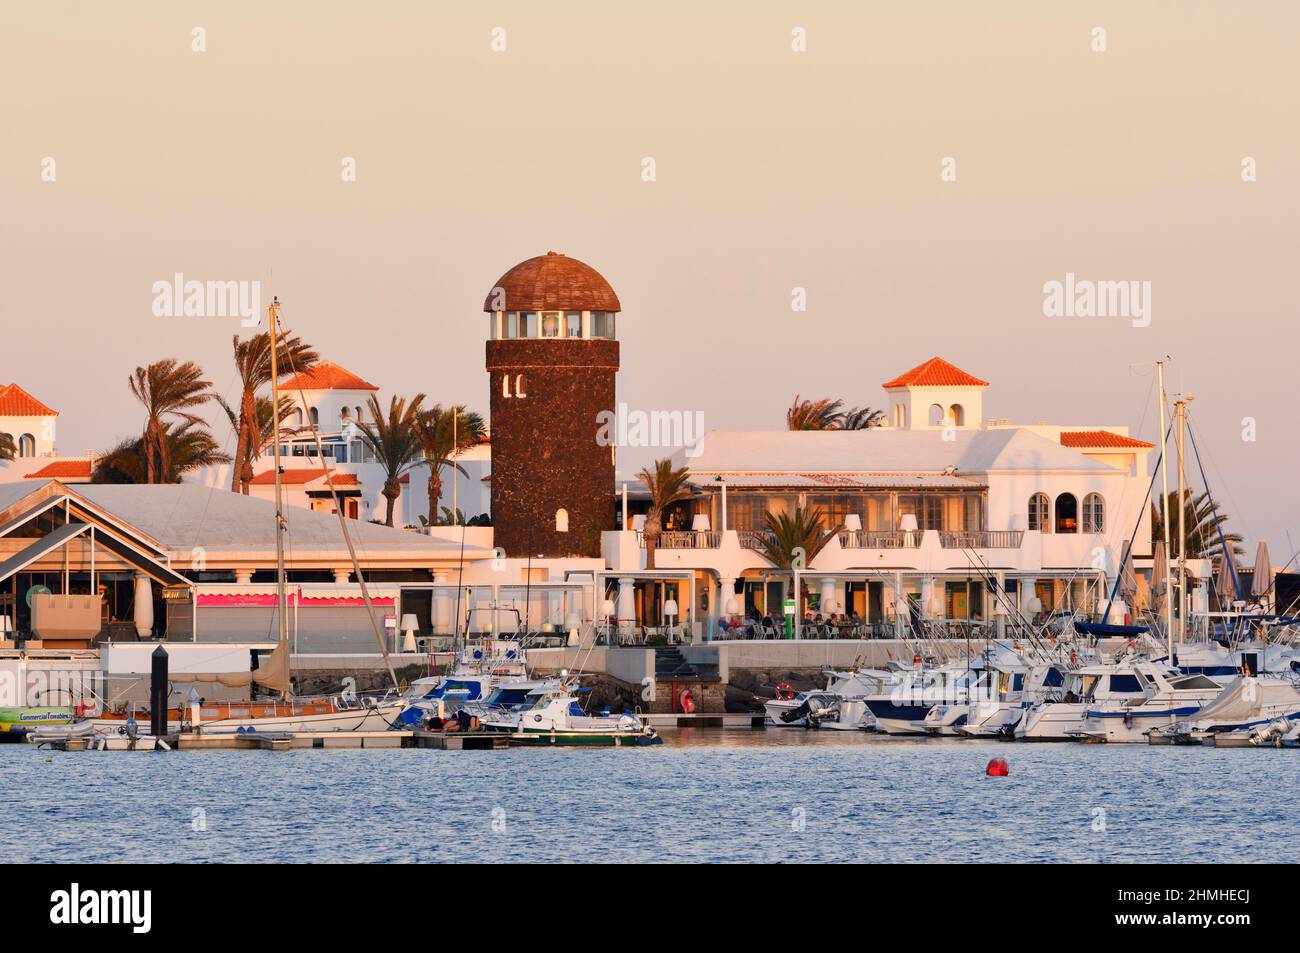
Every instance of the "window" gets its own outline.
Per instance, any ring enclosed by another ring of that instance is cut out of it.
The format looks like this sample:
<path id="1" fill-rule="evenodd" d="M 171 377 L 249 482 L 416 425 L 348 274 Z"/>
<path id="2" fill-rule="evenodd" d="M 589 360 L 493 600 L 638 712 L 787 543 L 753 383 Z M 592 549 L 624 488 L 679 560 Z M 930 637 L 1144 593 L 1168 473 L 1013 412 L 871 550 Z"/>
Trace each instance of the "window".
<path id="1" fill-rule="evenodd" d="M 1055 532 L 1060 533 L 1078 533 L 1078 507 L 1077 500 L 1072 494 L 1064 493 L 1057 497 L 1055 505 Z"/>
<path id="2" fill-rule="evenodd" d="M 506 314 L 505 332 L 504 333 L 506 338 L 514 338 L 519 336 L 519 313 L 511 311 Z"/>
<path id="3" fill-rule="evenodd" d="M 937 404 L 931 404 L 928 410 L 928 418 L 930 426 L 939 426 L 945 423 L 944 416 L 944 411 L 941 405 Z"/>
<path id="4" fill-rule="evenodd" d="M 311 425 L 314 427 L 318 426 L 319 422 L 319 413 L 318 408 L 312 407 L 309 413 Z"/>
<path id="5" fill-rule="evenodd" d="M 347 421 L 350 417 L 351 413 L 348 407 L 344 406 L 340 411 L 340 415 L 341 419 Z"/>
<path id="6" fill-rule="evenodd" d="M 555 338 L 560 336 L 560 318 L 561 316 L 559 312 L 546 312 L 542 314 L 541 325 L 541 336 L 544 338 Z"/>
<path id="7" fill-rule="evenodd" d="M 515 382 L 515 396 L 521 398 L 526 397 L 525 376 L 522 374 L 517 374 Z"/>
<path id="8" fill-rule="evenodd" d="M 1048 497 L 1042 493 L 1036 493 L 1030 497 L 1028 508 L 1028 529 L 1044 532 L 1050 532 L 1049 505 Z"/>
<path id="9" fill-rule="evenodd" d="M 555 526 L 556 532 L 569 532 L 569 520 L 567 510 L 562 508 L 556 510 L 555 519 Z"/>
<path id="10" fill-rule="evenodd" d="M 1092 493 L 1085 497 L 1083 505 L 1083 533 L 1100 534 L 1105 531 L 1104 522 L 1104 502 L 1100 494 Z"/>
<path id="11" fill-rule="evenodd" d="M 607 312 L 595 311 L 590 313 L 590 336 L 599 338 L 612 337 L 612 330 L 608 330 L 606 318 Z"/>
<path id="12" fill-rule="evenodd" d="M 29 433 L 21 436 L 17 443 L 18 456 L 25 457 L 36 457 L 36 448 L 34 436 Z"/>
<path id="13" fill-rule="evenodd" d="M 964 409 L 962 405 L 958 404 L 953 404 L 948 411 L 948 420 L 955 426 L 964 426 Z"/>
<path id="14" fill-rule="evenodd" d="M 572 311 L 565 314 L 565 336 L 571 338 L 578 338 L 582 337 L 582 312 Z"/>
<path id="15" fill-rule="evenodd" d="M 536 312 L 520 312 L 520 318 L 519 337 L 525 337 L 532 338 L 537 336 L 537 320 L 538 316 Z"/>

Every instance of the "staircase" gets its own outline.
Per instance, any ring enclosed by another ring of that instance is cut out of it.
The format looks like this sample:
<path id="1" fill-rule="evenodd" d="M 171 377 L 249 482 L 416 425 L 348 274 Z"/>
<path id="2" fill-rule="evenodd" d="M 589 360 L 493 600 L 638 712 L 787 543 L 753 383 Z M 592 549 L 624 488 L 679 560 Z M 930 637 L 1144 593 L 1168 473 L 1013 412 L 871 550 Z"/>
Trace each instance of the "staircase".
<path id="1" fill-rule="evenodd" d="M 672 645 L 654 647 L 655 655 L 655 681 L 698 680 L 702 677 L 700 672 L 682 654 L 679 647 Z"/>

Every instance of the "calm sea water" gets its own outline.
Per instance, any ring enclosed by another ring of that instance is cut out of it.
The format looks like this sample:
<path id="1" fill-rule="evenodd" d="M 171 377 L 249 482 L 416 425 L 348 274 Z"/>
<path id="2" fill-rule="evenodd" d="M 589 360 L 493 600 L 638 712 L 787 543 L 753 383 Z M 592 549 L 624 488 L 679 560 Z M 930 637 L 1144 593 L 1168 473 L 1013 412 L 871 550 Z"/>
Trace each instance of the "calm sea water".
<path id="1" fill-rule="evenodd" d="M 168 753 L 46 752 L 24 745 L 0 746 L 0 855 L 7 861 L 195 861 L 304 862 L 439 861 L 1103 861 L 1291 861 L 1300 855 L 1300 825 L 1292 805 L 1300 778 L 1300 750 L 1230 750 L 1091 745 L 1031 745 L 968 741 L 914 741 L 828 732 L 693 729 L 666 733 L 662 747 L 617 750 L 180 752 Z M 1010 777 L 987 778 L 983 768 L 995 756 L 1009 759 Z"/>

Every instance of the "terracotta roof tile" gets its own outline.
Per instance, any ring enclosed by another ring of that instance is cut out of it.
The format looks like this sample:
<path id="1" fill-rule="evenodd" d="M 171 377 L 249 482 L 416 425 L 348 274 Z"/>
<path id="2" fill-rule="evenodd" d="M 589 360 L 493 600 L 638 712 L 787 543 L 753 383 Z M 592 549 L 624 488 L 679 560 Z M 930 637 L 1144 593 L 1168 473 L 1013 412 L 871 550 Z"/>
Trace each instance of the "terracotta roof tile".
<path id="1" fill-rule="evenodd" d="M 337 364 L 327 361 L 322 361 L 309 370 L 294 376 L 280 386 L 281 393 L 302 390 L 359 390 L 378 391 L 378 387 L 368 382 Z"/>
<path id="2" fill-rule="evenodd" d="M 988 382 L 973 376 L 950 363 L 936 356 L 887 382 L 882 385 L 886 389 L 909 386 L 968 386 L 983 387 L 988 386 Z"/>
<path id="3" fill-rule="evenodd" d="M 92 461 L 88 459 L 70 459 L 68 460 L 56 460 L 37 470 L 24 475 L 24 479 L 50 478 L 55 479 L 90 479 L 92 472 Z"/>
<path id="4" fill-rule="evenodd" d="M 621 304 L 608 282 L 594 269 L 579 260 L 554 252 L 535 257 L 518 264 L 505 273 L 494 285 L 485 299 L 484 310 L 490 312 L 497 310 L 522 311 L 562 310 L 621 311 Z M 505 293 L 499 296 L 496 289 L 502 289 Z"/>
<path id="5" fill-rule="evenodd" d="M 1150 443 L 1104 430 L 1060 432 L 1059 442 L 1064 446 L 1072 448 L 1114 448 L 1151 449 L 1154 445 Z"/>
<path id="6" fill-rule="evenodd" d="M 0 416 L 12 417 L 41 416 L 57 416 L 58 412 L 45 405 L 15 383 L 0 386 Z"/>
<path id="7" fill-rule="evenodd" d="M 281 472 L 281 485 L 302 485 L 310 483 L 318 479 L 324 481 L 326 471 L 321 468 L 303 468 L 299 469 L 286 469 Z M 350 473 L 333 473 L 333 482 L 336 487 L 349 486 L 358 486 L 359 482 L 356 474 Z M 255 475 L 249 485 L 265 486 L 274 484 L 274 471 L 269 469 Z"/>

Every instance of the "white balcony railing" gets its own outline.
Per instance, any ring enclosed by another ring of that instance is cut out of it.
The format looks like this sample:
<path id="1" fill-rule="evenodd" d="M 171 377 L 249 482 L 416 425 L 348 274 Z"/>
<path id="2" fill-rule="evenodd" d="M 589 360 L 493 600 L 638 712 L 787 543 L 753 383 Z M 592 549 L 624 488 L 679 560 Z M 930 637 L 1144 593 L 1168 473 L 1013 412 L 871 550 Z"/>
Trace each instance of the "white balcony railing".
<path id="1" fill-rule="evenodd" d="M 839 537 L 840 547 L 848 549 L 895 549 L 918 548 L 923 534 L 919 532 L 859 530 L 842 532 Z"/>
<path id="2" fill-rule="evenodd" d="M 1019 530 L 979 530 L 977 531 L 940 531 L 940 542 L 942 547 L 948 549 L 1020 549 L 1025 531 Z"/>

